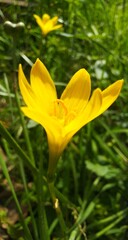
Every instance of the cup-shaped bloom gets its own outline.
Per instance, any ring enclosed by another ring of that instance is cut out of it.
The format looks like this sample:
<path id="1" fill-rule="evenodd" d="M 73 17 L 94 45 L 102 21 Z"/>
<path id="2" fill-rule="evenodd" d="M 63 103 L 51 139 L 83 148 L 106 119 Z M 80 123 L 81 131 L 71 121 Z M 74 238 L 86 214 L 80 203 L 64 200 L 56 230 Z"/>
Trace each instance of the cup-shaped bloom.
<path id="1" fill-rule="evenodd" d="M 49 18 L 51 17 L 47 14 L 43 14 L 42 18 L 41 18 L 37 15 L 35 14 L 33 15 L 36 20 L 37 23 L 41 29 L 43 35 L 45 36 L 51 31 L 56 30 L 62 27 L 62 24 L 57 24 L 58 20 L 58 17 L 56 16 L 52 18 Z"/>
<path id="2" fill-rule="evenodd" d="M 60 98 L 58 100 L 56 89 L 53 80 L 52 80 L 48 71 L 42 62 L 38 58 L 35 63 L 32 67 L 30 75 L 30 84 L 26 79 L 20 64 L 19 69 L 19 82 L 20 90 L 26 105 L 21 108 L 25 115 L 43 126 L 47 134 L 49 149 L 49 163 L 48 172 L 49 176 L 52 176 L 55 170 L 57 162 L 60 156 L 67 145 L 75 133 L 85 125 L 108 109 L 112 103 L 116 100 L 119 94 L 123 84 L 123 80 L 119 80 L 112 84 L 104 90 L 102 91 L 98 88 L 94 90 L 90 98 L 91 90 L 91 82 L 89 73 L 85 69 L 81 69 L 75 73 L 67 85 Z"/>

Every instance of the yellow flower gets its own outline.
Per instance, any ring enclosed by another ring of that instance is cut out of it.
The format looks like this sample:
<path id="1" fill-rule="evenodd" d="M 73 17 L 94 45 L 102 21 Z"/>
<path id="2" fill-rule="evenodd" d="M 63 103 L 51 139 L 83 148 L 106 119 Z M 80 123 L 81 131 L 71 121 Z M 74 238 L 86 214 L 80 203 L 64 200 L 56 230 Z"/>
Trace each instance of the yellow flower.
<path id="1" fill-rule="evenodd" d="M 54 173 L 56 166 L 58 160 L 63 151 L 75 133 L 85 125 L 92 120 L 97 117 L 110 107 L 110 106 L 117 98 L 120 92 L 124 80 L 119 80 L 112 84 L 104 90 L 102 91 L 98 88 L 94 90 L 90 98 L 91 88 L 91 82 L 89 73 L 85 69 L 81 69 L 74 74 L 70 81 L 67 85 L 60 98 L 58 100 L 55 86 L 53 80 L 52 80 L 48 71 L 42 62 L 38 59 L 37 59 L 31 70 L 30 79 L 30 85 L 27 81 L 23 72 L 21 64 L 19 67 L 19 84 L 21 93 L 25 103 L 27 105 L 21 108 L 25 115 L 30 118 L 39 123 L 43 126 L 47 134 L 49 149 L 49 163 L 48 172 L 50 177 Z"/>
<path id="2" fill-rule="evenodd" d="M 58 29 L 62 27 L 62 24 L 60 24 L 56 25 L 58 21 L 58 17 L 56 16 L 52 18 L 49 18 L 51 17 L 47 14 L 44 14 L 41 19 L 39 16 L 35 14 L 33 15 L 36 20 L 37 24 L 38 24 L 42 31 L 42 34 L 45 36 L 46 35 L 51 31 Z"/>

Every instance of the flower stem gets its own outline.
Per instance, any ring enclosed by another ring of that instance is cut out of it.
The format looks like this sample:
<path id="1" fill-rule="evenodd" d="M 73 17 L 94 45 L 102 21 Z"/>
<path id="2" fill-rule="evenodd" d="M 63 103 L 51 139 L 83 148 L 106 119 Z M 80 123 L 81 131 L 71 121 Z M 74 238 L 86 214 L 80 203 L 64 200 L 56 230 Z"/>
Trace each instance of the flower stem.
<path id="1" fill-rule="evenodd" d="M 60 224 L 63 236 L 64 236 L 66 237 L 62 238 L 66 240 L 68 238 L 65 236 L 67 228 L 64 220 L 63 214 L 60 207 L 58 198 L 57 198 L 55 193 L 54 182 L 48 182 L 49 191 L 53 202 L 53 206 L 54 206 L 58 219 Z"/>
<path id="2" fill-rule="evenodd" d="M 47 219 L 46 214 L 44 203 L 44 195 L 43 186 L 44 182 L 42 178 L 43 172 L 43 162 L 41 158 L 39 165 L 39 171 L 36 177 L 36 183 L 37 195 L 38 207 L 37 205 L 38 211 L 38 221 L 39 231 L 39 235 L 41 240 L 50 240 L 50 236 L 49 235 Z"/>

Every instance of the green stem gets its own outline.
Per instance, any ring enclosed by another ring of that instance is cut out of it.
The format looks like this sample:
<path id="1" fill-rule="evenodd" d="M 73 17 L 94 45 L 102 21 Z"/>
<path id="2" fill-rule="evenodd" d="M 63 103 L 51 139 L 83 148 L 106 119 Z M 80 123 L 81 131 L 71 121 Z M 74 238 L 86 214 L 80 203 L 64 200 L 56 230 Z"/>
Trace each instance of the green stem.
<path id="1" fill-rule="evenodd" d="M 58 189 L 54 187 L 54 190 L 56 195 L 61 201 L 62 202 L 69 208 L 73 210 L 78 211 L 77 207 L 78 208 L 75 204 L 74 204 L 61 193 Z"/>
<path id="2" fill-rule="evenodd" d="M 66 240 L 68 238 L 65 236 L 67 228 L 65 223 L 63 215 L 60 207 L 58 198 L 57 198 L 55 193 L 54 182 L 48 182 L 49 191 L 53 202 L 53 205 L 55 209 L 60 225 L 62 232 L 63 236 L 64 236 L 66 237 L 62 238 Z"/>
<path id="3" fill-rule="evenodd" d="M 36 179 L 37 192 L 38 210 L 38 219 L 39 231 L 39 235 L 41 240 L 50 240 L 48 228 L 47 218 L 46 215 L 44 203 L 44 197 L 43 186 L 44 182 L 42 178 L 43 172 L 43 162 L 41 158 L 39 165 L 39 172 Z"/>
<path id="4" fill-rule="evenodd" d="M 46 38 L 44 35 L 42 40 L 42 35 L 41 38 L 40 40 L 41 40 L 39 52 L 39 58 L 41 59 L 42 56 L 45 56 L 45 52 L 47 52 L 46 49 L 47 51 L 46 46 L 46 39 L 47 35 Z"/>

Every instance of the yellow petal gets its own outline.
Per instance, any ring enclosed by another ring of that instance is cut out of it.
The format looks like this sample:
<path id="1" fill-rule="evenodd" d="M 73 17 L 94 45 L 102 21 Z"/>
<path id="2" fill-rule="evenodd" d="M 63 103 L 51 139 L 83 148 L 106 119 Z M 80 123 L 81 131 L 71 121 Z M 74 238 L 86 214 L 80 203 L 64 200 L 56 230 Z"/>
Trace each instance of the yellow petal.
<path id="1" fill-rule="evenodd" d="M 47 14 L 43 14 L 42 19 L 43 24 L 47 24 L 45 23 L 48 22 L 50 20 L 50 16 Z"/>
<path id="2" fill-rule="evenodd" d="M 44 26 L 43 30 L 45 35 L 49 33 L 51 31 L 52 31 L 53 26 L 51 20 L 49 20 Z"/>
<path id="3" fill-rule="evenodd" d="M 49 149 L 49 169 L 53 169 L 56 167 L 57 161 L 61 154 L 64 149 L 63 146 L 63 131 L 62 127 L 57 120 L 54 119 L 50 117 L 43 112 L 39 112 L 34 109 L 31 109 L 26 107 L 22 107 L 21 109 L 27 117 L 28 117 L 41 124 L 44 128 L 47 134 Z"/>
<path id="4" fill-rule="evenodd" d="M 40 27 L 42 31 L 42 34 L 45 35 L 46 35 L 51 31 L 58 29 L 62 27 L 62 24 L 56 25 L 58 20 L 58 17 L 56 16 L 51 19 L 50 20 L 50 16 L 48 14 L 44 14 L 42 17 L 42 20 L 39 16 L 35 14 L 33 15 L 36 20 L 37 23 Z"/>
<path id="5" fill-rule="evenodd" d="M 47 111 L 51 103 L 52 102 L 57 98 L 56 89 L 53 81 L 51 78 L 49 73 L 43 63 L 38 59 L 37 60 L 33 66 L 31 70 L 30 78 L 31 86 L 32 89 L 35 94 L 41 108 L 41 111 Z"/>
<path id="6" fill-rule="evenodd" d="M 42 20 L 38 15 L 35 14 L 33 15 L 36 20 L 37 23 L 41 29 L 43 35 L 45 35 L 49 32 L 45 31 L 45 26 L 47 22 L 46 20 Z"/>
<path id="7" fill-rule="evenodd" d="M 58 20 L 58 17 L 56 16 L 51 19 L 53 26 L 57 24 Z"/>
<path id="8" fill-rule="evenodd" d="M 78 114 L 85 108 L 89 98 L 91 89 L 91 84 L 90 77 L 88 73 L 85 69 L 80 69 L 80 70 L 76 72 L 69 82 L 61 96 L 61 98 L 64 102 L 69 112 L 71 111 L 75 111 L 77 115 Z"/>
<path id="9" fill-rule="evenodd" d="M 72 121 L 65 127 L 65 135 L 67 135 L 71 138 L 75 133 L 85 125 L 92 120 L 97 117 L 97 111 L 98 113 L 102 105 L 102 93 L 100 89 L 96 89 L 93 93 L 86 107 L 81 114 L 80 114 Z"/>
<path id="10" fill-rule="evenodd" d="M 21 107 L 21 109 L 25 115 L 26 116 L 38 123 L 42 125 L 44 128 L 46 132 L 46 133 L 51 132 L 52 132 L 54 136 L 58 139 L 58 138 L 62 133 L 62 126 L 59 124 L 60 123 L 55 120 L 57 119 L 52 118 L 48 115 L 42 111 L 43 112 L 38 111 L 38 110 L 26 107 Z"/>
<path id="11" fill-rule="evenodd" d="M 75 133 L 85 125 L 92 120 L 97 116 L 97 110 L 98 112 L 102 104 L 102 96 L 101 91 L 100 89 L 96 89 L 93 93 L 91 98 L 86 108 L 81 115 L 80 115 L 75 119 L 68 125 L 64 128 L 59 143 L 61 144 L 58 144 L 58 151 L 54 148 L 52 144 L 49 144 L 49 147 L 51 147 L 51 154 L 52 152 L 54 153 L 53 155 L 56 156 L 56 152 L 61 154 L 66 147 L 69 142 Z M 52 160 L 52 155 L 51 157 Z M 50 165 L 52 164 L 51 162 Z M 57 143 L 56 144 L 57 146 Z"/>
<path id="12" fill-rule="evenodd" d="M 112 84 L 103 91 L 102 92 L 102 99 L 103 99 L 101 108 L 99 112 L 98 113 L 98 117 L 101 114 L 110 107 L 117 98 L 119 95 L 124 81 L 123 80 L 120 80 L 116 81 L 116 82 Z"/>
<path id="13" fill-rule="evenodd" d="M 50 20 L 44 25 L 43 30 L 43 31 L 45 35 L 51 31 L 56 30 L 62 27 L 62 24 L 56 25 L 53 24 L 52 20 Z"/>
<path id="14" fill-rule="evenodd" d="M 42 30 L 43 24 L 42 20 L 39 16 L 35 14 L 33 15 L 36 20 L 37 23 L 40 27 Z"/>
<path id="15" fill-rule="evenodd" d="M 51 31 L 56 30 L 62 27 L 64 25 L 61 24 L 59 24 L 57 25 L 53 27 L 52 27 Z"/>
<path id="16" fill-rule="evenodd" d="M 36 108 L 35 101 L 35 95 L 32 89 L 31 88 L 31 87 L 26 79 L 22 69 L 22 67 L 23 66 L 19 65 L 19 70 L 18 74 L 19 84 L 20 90 L 24 100 L 27 106 L 33 107 L 35 106 Z"/>

